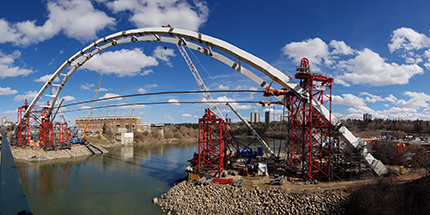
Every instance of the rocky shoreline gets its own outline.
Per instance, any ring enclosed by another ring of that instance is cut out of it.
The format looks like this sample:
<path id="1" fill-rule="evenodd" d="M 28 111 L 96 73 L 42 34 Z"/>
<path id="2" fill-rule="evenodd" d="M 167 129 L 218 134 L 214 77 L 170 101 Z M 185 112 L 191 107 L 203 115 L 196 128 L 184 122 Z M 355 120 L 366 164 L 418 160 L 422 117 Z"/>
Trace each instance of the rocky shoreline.
<path id="1" fill-rule="evenodd" d="M 26 148 L 15 147 L 11 147 L 12 154 L 15 160 L 26 161 L 42 161 L 60 159 L 80 157 L 94 155 L 86 146 L 82 145 L 72 145 L 71 149 L 66 149 L 54 151 L 44 151 L 43 149 L 26 147 Z M 108 153 L 108 151 L 102 147 L 96 146 L 104 153 Z M 95 153 L 100 153 L 99 151 Z"/>
<path id="2" fill-rule="evenodd" d="M 196 185 L 192 182 L 183 181 L 175 185 L 160 197 L 156 201 L 163 211 L 171 211 L 177 214 L 347 214 L 347 210 L 350 200 L 350 195 L 344 189 L 332 190 L 324 190 L 313 193 L 289 193 L 277 187 L 269 188 L 260 188 L 236 187 L 229 185 L 210 184 L 205 186 L 203 185 Z"/>

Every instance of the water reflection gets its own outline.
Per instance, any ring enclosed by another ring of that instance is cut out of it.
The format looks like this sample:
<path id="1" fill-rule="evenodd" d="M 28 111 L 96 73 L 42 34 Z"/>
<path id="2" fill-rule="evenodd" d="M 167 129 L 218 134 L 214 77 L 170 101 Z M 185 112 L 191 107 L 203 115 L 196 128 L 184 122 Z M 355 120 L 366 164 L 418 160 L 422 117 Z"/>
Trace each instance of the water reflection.
<path id="1" fill-rule="evenodd" d="M 17 163 L 17 167 L 32 210 L 36 214 L 101 214 L 105 213 L 114 214 L 140 214 L 145 211 L 149 214 L 161 214 L 160 209 L 151 203 L 152 198 L 166 191 L 177 179 L 186 175 L 182 169 L 187 165 L 186 160 L 190 159 L 198 146 L 195 144 L 153 145 L 134 147 L 120 147 L 108 149 L 110 153 L 100 156 L 93 156 L 77 159 L 32 163 Z"/>

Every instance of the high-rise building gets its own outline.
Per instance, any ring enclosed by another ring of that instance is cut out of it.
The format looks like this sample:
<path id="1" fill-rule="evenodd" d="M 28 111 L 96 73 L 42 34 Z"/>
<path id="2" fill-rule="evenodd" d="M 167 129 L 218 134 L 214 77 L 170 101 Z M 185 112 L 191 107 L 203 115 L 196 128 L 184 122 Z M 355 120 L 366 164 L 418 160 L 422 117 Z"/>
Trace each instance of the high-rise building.
<path id="1" fill-rule="evenodd" d="M 368 113 L 364 113 L 366 114 L 363 114 L 363 121 L 372 120 L 372 115 Z"/>
<path id="2" fill-rule="evenodd" d="M 266 111 L 265 114 L 265 123 L 267 123 L 271 122 L 271 112 L 270 111 Z"/>
<path id="3" fill-rule="evenodd" d="M 249 118 L 251 118 L 250 122 L 253 123 L 259 123 L 260 121 L 260 114 L 256 112 L 251 112 L 251 117 Z"/>

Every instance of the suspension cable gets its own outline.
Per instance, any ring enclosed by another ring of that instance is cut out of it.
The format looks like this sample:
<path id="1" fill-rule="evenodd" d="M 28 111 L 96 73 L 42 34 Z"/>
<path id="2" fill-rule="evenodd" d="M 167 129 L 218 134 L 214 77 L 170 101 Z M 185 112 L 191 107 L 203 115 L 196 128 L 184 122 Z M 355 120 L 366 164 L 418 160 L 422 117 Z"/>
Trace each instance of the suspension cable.
<path id="1" fill-rule="evenodd" d="M 164 94 L 199 94 L 203 92 L 220 93 L 242 92 L 257 93 L 262 93 L 265 91 L 257 90 L 220 90 L 202 91 L 198 90 L 200 91 L 168 91 L 162 92 L 148 93 L 136 94 L 122 95 L 105 98 L 103 98 L 78 102 L 62 105 L 62 107 L 66 107 L 71 106 L 88 103 L 95 101 L 103 101 L 114 100 L 119 98 L 123 98 L 141 96 L 161 95 Z M 216 102 L 216 101 L 213 103 L 223 103 L 221 102 Z"/>
<path id="2" fill-rule="evenodd" d="M 177 101 L 179 102 L 148 102 L 138 103 L 118 104 L 95 107 L 91 109 L 99 109 L 117 107 L 135 106 L 144 105 L 153 105 L 168 104 L 172 105 L 181 104 L 197 104 L 214 103 L 218 104 L 225 103 L 235 103 L 239 104 L 248 103 L 258 103 L 258 101 L 181 101 L 183 102 Z M 92 108 L 90 107 L 87 107 L 83 108 L 71 110 L 67 110 L 63 112 L 72 112 L 89 110 Z"/>

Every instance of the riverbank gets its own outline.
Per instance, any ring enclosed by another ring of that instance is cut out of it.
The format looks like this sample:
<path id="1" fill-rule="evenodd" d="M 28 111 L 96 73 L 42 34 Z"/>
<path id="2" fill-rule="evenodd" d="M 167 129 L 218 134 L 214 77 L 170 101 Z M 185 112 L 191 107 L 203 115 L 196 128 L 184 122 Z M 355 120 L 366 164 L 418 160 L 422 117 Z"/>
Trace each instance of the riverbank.
<path id="1" fill-rule="evenodd" d="M 178 214 L 346 214 L 350 199 L 350 193 L 343 189 L 323 190 L 312 193 L 291 193 L 278 187 L 265 188 L 251 187 L 236 187 L 229 185 L 212 184 L 206 185 L 195 185 L 195 183 L 184 181 L 174 186 L 170 189 L 158 199 L 158 203 L 162 210 L 169 211 L 173 211 Z"/>
<path id="2" fill-rule="evenodd" d="M 93 155 L 93 152 L 89 150 L 86 146 L 82 145 L 72 145 L 71 149 L 67 149 L 52 151 L 44 151 L 43 149 L 26 147 L 27 148 L 15 147 L 11 147 L 11 151 L 13 156 L 15 160 L 24 161 L 42 161 L 60 159 L 80 157 Z M 104 153 L 108 153 L 108 151 L 102 147 L 98 146 L 99 149 Z M 99 151 L 95 153 L 101 153 Z M 95 149 L 92 150 L 96 151 Z"/>

